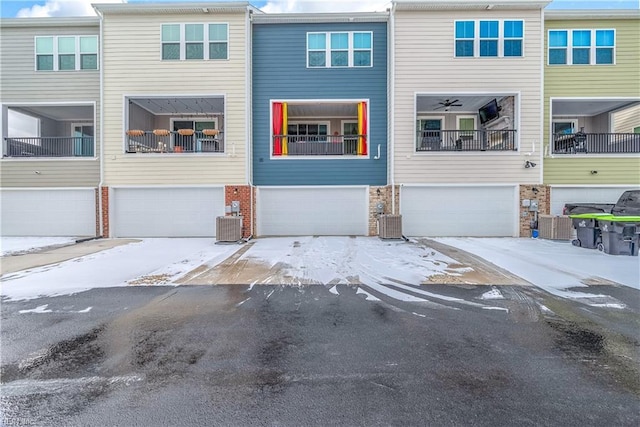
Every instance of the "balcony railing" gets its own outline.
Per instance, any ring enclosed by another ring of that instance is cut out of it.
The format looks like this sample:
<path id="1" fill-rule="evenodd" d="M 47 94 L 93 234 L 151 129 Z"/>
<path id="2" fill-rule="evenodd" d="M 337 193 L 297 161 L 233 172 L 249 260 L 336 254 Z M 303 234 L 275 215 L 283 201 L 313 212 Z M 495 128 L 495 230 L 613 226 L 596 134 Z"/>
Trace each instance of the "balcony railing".
<path id="1" fill-rule="evenodd" d="M 4 157 L 40 157 L 47 158 L 52 157 L 56 158 L 61 157 L 93 157 L 95 154 L 94 141 L 94 137 L 5 137 L 6 145 Z"/>
<path id="2" fill-rule="evenodd" d="M 640 153 L 640 134 L 630 133 L 593 133 L 578 132 L 566 134 L 557 134 L 553 135 L 552 154 L 623 154 Z"/>
<path id="3" fill-rule="evenodd" d="M 223 133 L 217 130 L 206 130 L 202 131 L 184 130 L 177 131 L 159 130 L 150 131 L 136 130 L 130 130 L 126 132 L 128 153 L 224 153 L 225 149 L 224 142 Z"/>
<path id="4" fill-rule="evenodd" d="M 365 137 L 368 135 L 274 135 L 272 147 L 276 147 L 279 142 L 280 147 L 286 139 L 287 149 L 287 155 L 292 156 L 328 156 L 357 155 L 358 137 Z M 274 155 L 279 155 L 274 149 Z"/>
<path id="5" fill-rule="evenodd" d="M 453 151 L 464 152 L 487 151 L 513 151 L 517 150 L 516 137 L 516 130 L 510 129 L 505 130 L 420 130 L 416 132 L 417 143 L 416 148 L 417 152 L 432 151 Z"/>

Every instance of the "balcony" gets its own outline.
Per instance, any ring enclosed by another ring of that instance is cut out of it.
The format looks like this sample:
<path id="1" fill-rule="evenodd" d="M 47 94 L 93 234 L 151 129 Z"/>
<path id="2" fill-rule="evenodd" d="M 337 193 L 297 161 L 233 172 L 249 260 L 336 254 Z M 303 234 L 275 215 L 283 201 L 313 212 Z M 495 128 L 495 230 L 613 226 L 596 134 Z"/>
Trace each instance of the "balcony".
<path id="1" fill-rule="evenodd" d="M 517 151 L 517 131 L 514 129 L 503 129 L 499 130 L 420 130 L 416 132 L 416 152 L 477 152 L 490 151 L 494 152 L 511 151 Z"/>
<path id="2" fill-rule="evenodd" d="M 65 157 L 94 157 L 94 137 L 14 137 L 4 139 L 6 148 L 4 157 L 39 157 L 52 158 Z"/>
<path id="3" fill-rule="evenodd" d="M 215 129 L 205 129 L 201 131 L 194 131 L 191 129 L 183 129 L 176 131 L 172 131 L 161 129 L 157 129 L 152 131 L 142 130 L 130 130 L 126 132 L 127 144 L 126 153 L 225 153 L 225 144 L 222 132 Z"/>
<path id="4" fill-rule="evenodd" d="M 621 154 L 640 153 L 640 134 L 632 133 L 595 133 L 578 132 L 574 133 L 569 133 L 555 134 L 553 137 L 553 143 L 552 154 Z"/>
<path id="5" fill-rule="evenodd" d="M 279 144 L 286 145 L 287 155 L 290 156 L 357 156 L 357 151 L 358 139 L 361 137 L 366 138 L 366 135 L 345 135 L 336 134 L 332 135 L 274 135 L 272 147 L 276 147 Z"/>

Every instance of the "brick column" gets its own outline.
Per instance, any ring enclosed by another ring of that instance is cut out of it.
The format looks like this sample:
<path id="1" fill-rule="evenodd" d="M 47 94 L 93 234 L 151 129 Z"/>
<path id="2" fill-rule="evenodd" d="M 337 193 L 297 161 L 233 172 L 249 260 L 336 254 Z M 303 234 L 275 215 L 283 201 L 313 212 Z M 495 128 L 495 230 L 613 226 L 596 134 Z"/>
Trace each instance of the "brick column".
<path id="1" fill-rule="evenodd" d="M 230 206 L 232 201 L 240 201 L 240 214 L 243 218 L 242 236 L 246 238 L 250 236 L 251 232 L 251 221 L 253 220 L 251 216 L 252 191 L 252 187 L 247 185 L 227 185 L 225 188 L 225 206 Z M 228 213 L 227 215 L 232 215 Z"/>
<path id="2" fill-rule="evenodd" d="M 108 239 L 109 235 L 109 187 L 102 187 L 101 190 L 102 217 L 102 222 L 103 226 L 102 231 L 102 236 Z"/>
<path id="3" fill-rule="evenodd" d="M 536 200 L 538 203 L 538 215 L 550 214 L 550 194 L 549 187 L 541 184 L 534 184 L 532 185 L 520 185 L 519 192 L 519 237 L 531 237 L 530 224 L 535 217 L 534 212 L 530 212 L 528 207 L 522 206 L 522 201 L 526 199 L 531 200 Z"/>

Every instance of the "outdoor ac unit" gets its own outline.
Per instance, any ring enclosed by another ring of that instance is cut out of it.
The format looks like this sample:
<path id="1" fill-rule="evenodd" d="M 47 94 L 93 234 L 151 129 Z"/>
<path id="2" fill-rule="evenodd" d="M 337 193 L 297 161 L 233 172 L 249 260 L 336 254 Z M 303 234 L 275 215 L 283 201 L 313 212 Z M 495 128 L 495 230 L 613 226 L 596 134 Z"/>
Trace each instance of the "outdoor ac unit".
<path id="1" fill-rule="evenodd" d="M 388 215 L 380 215 L 378 220 L 379 230 L 379 237 L 382 239 L 402 239 L 402 215 Z"/>
<path id="2" fill-rule="evenodd" d="M 544 239 L 561 240 L 571 240 L 572 238 L 573 230 L 571 218 L 565 216 L 539 215 L 538 220 L 539 237 Z"/>
<path id="3" fill-rule="evenodd" d="M 236 242 L 242 239 L 242 216 L 220 216 L 216 218 L 216 240 L 219 242 Z"/>

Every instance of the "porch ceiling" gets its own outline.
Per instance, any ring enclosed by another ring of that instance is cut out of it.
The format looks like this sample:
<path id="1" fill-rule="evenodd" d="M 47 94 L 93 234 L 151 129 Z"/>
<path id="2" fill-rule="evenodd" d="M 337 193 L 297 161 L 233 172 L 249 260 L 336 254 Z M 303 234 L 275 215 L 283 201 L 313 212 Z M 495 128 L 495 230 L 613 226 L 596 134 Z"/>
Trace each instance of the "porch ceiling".
<path id="1" fill-rule="evenodd" d="M 49 106 L 23 106 L 15 107 L 9 106 L 9 109 L 21 112 L 34 117 L 42 117 L 54 120 L 63 121 L 61 120 L 70 121 L 76 120 L 81 121 L 94 121 L 94 116 L 93 107 L 88 105 L 82 106 L 66 106 L 53 105 Z"/>
<path id="2" fill-rule="evenodd" d="M 640 100 L 636 101 L 627 99 L 625 100 L 552 100 L 552 112 L 553 116 L 592 116 L 629 107 L 640 104 Z"/>
<path id="3" fill-rule="evenodd" d="M 210 114 L 216 113 L 220 114 L 224 113 L 224 97 L 137 97 L 129 99 L 131 102 L 155 115 L 174 115 L 172 114 L 185 115 Z"/>
<path id="4" fill-rule="evenodd" d="M 448 113 L 462 112 L 477 113 L 478 109 L 494 98 L 499 98 L 502 96 L 490 95 L 418 95 L 417 100 L 417 112 L 450 112 Z M 452 101 L 459 100 L 454 104 L 462 104 L 462 106 L 451 106 L 447 109 L 442 105 L 438 103 L 443 102 L 447 100 Z"/>

